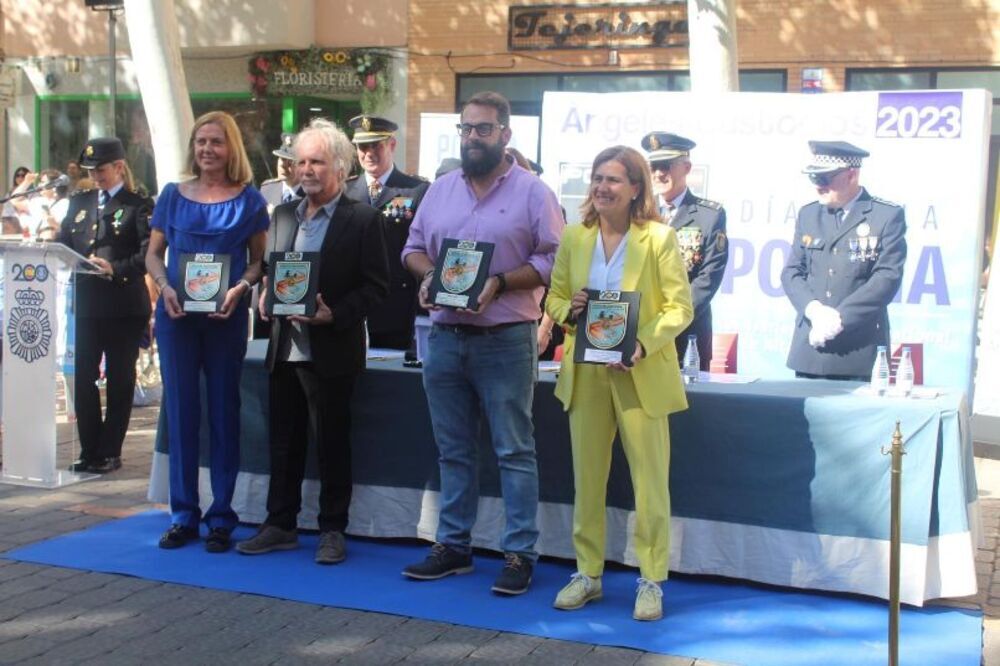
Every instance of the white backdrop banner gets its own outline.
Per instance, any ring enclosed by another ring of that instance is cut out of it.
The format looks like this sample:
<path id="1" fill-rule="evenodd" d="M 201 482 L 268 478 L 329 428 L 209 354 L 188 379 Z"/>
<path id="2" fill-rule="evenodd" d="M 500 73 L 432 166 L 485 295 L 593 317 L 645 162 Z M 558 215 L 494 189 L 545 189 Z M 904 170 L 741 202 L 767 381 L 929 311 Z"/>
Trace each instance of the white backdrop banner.
<path id="1" fill-rule="evenodd" d="M 861 171 L 862 182 L 873 195 L 906 206 L 908 254 L 902 286 L 889 310 L 893 343 L 923 344 L 925 384 L 971 391 L 978 279 L 982 251 L 991 97 L 984 90 L 837 93 L 818 95 L 758 93 L 695 94 L 691 93 L 545 93 L 542 130 L 543 179 L 557 192 L 571 222 L 580 219 L 577 210 L 586 195 L 590 166 L 597 152 L 616 143 L 639 148 L 642 135 L 655 130 L 677 133 L 696 141 L 689 185 L 696 194 L 721 202 L 727 210 L 730 257 L 723 283 L 712 304 L 715 333 L 738 333 L 738 372 L 765 377 L 791 377 L 785 364 L 795 316 L 780 284 L 780 274 L 789 253 L 797 209 L 815 199 L 815 191 L 800 170 L 809 161 L 808 140 L 846 140 L 872 152 Z"/>
<path id="2" fill-rule="evenodd" d="M 461 121 L 458 113 L 422 113 L 420 124 L 420 142 L 418 174 L 433 181 L 437 169 L 443 159 L 449 157 L 460 158 L 460 139 L 455 126 Z M 529 160 L 538 161 L 539 118 L 535 116 L 512 116 L 510 120 L 512 135 L 510 146 L 518 150 Z"/>

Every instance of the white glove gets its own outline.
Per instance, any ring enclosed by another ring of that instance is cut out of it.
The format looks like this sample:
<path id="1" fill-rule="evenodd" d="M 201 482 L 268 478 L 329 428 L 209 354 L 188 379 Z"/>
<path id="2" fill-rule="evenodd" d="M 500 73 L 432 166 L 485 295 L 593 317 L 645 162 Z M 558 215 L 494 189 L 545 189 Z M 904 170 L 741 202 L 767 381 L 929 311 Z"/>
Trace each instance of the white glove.
<path id="1" fill-rule="evenodd" d="M 810 344 L 815 347 L 821 346 L 838 335 L 843 329 L 842 319 L 839 313 L 835 308 L 824 305 L 815 299 L 805 307 L 805 316 L 810 319 L 811 327 L 809 337 Z"/>

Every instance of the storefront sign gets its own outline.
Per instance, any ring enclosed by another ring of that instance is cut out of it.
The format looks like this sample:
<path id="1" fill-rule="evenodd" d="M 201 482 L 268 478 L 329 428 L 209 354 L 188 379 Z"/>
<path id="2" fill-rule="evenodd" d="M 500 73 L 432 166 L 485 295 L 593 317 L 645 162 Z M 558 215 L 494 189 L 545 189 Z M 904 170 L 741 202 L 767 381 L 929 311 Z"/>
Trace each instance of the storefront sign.
<path id="1" fill-rule="evenodd" d="M 657 2 L 638 4 L 620 4 L 585 6 L 571 4 L 509 7 L 508 45 L 510 50 L 572 49 L 611 48 L 617 49 L 688 46 L 687 1 L 680 0 L 672 2 Z"/>
<path id="2" fill-rule="evenodd" d="M 260 53 L 249 60 L 248 74 L 249 82 L 254 93 L 259 97 L 267 95 L 359 95 L 375 103 L 387 96 L 390 88 L 389 57 L 381 52 L 361 49 L 347 50 L 314 48 L 306 50 Z"/>

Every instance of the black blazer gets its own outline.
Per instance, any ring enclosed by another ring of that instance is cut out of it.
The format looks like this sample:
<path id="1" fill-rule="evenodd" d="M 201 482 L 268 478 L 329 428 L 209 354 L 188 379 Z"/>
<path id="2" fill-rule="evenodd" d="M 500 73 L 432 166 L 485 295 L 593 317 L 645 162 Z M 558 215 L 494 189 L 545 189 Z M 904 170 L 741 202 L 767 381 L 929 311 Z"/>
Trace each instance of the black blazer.
<path id="1" fill-rule="evenodd" d="M 153 209 L 153 200 L 123 188 L 114 195 L 98 216 L 98 189 L 78 191 L 70 197 L 68 210 L 56 240 L 86 257 L 94 255 L 110 262 L 114 272 L 112 280 L 90 275 L 76 275 L 76 317 L 124 317 L 149 316 L 151 311 L 150 299 L 143 277 L 146 271 L 145 258 L 150 236 L 149 220 Z"/>
<path id="2" fill-rule="evenodd" d="M 379 212 L 385 236 L 390 270 L 390 293 L 386 301 L 372 310 L 369 319 L 369 330 L 374 338 L 398 342 L 394 346 L 404 349 L 408 348 L 413 335 L 414 318 L 416 314 L 418 281 L 403 267 L 400 256 L 408 237 L 409 229 L 418 207 L 429 186 L 428 182 L 405 173 L 394 167 L 378 198 L 373 205 Z M 364 175 L 360 175 L 348 180 L 344 192 L 355 201 L 369 202 L 369 192 Z M 394 206 L 392 202 L 402 200 L 411 202 L 407 207 Z"/>
<path id="3" fill-rule="evenodd" d="M 389 273 L 384 237 L 377 213 L 372 207 L 352 200 L 345 193 L 337 204 L 322 244 L 318 290 L 333 313 L 333 322 L 329 325 L 309 325 L 310 346 L 314 367 L 321 376 L 353 375 L 363 371 L 366 361 L 364 324 L 367 313 L 387 296 Z M 300 202 L 295 201 L 277 206 L 273 213 L 268 235 L 267 260 L 272 252 L 292 251 L 298 227 L 295 211 Z M 273 371 L 277 354 L 290 328 L 282 318 L 273 318 L 266 360 L 268 370 Z"/>
<path id="4" fill-rule="evenodd" d="M 789 259 L 781 275 L 782 286 L 798 314 L 787 363 L 788 367 L 799 372 L 818 375 L 870 376 L 878 345 L 889 345 L 889 323 L 887 307 L 900 287 L 907 250 L 905 237 L 906 227 L 903 207 L 873 197 L 863 189 L 861 194 L 838 229 L 833 213 L 815 201 L 799 210 Z M 820 349 L 812 348 L 807 337 L 812 325 L 803 313 L 813 299 L 839 310 L 844 330 Z M 874 252 L 863 260 L 857 259 L 855 246 L 860 244 L 860 238 L 875 244 Z"/>
<path id="5" fill-rule="evenodd" d="M 711 301 L 721 284 L 728 260 L 728 240 L 726 234 L 726 212 L 720 203 L 697 197 L 689 189 L 669 225 L 678 231 L 678 241 L 683 255 L 688 264 L 688 273 L 694 310 L 694 320 L 676 339 L 679 359 L 683 362 L 688 335 L 693 334 L 697 336 L 698 349 L 703 368 L 707 368 L 712 357 L 713 335 Z M 684 247 L 688 240 L 699 247 Z M 700 242 L 693 242 L 700 234 Z"/>

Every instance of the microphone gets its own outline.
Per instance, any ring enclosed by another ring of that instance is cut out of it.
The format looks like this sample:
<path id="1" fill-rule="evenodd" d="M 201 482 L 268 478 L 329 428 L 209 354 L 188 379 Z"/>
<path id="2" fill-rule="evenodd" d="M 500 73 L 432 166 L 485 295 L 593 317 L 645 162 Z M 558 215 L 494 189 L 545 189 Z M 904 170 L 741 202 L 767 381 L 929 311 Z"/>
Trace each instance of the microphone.
<path id="1" fill-rule="evenodd" d="M 8 196 L 0 199 L 0 203 L 4 203 L 12 199 L 30 196 L 42 191 L 59 187 L 67 187 L 71 184 L 68 176 L 64 174 L 55 179 L 42 184 Z"/>

